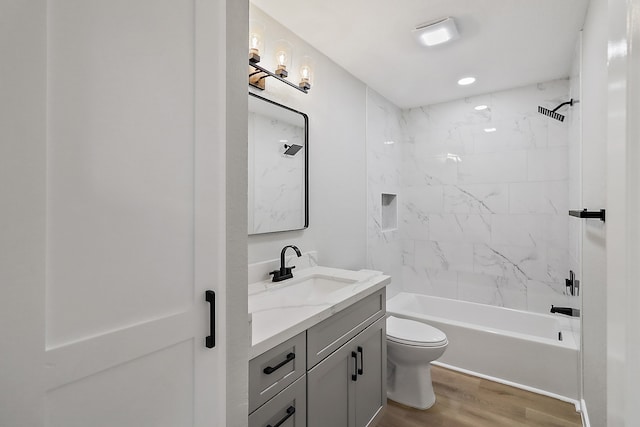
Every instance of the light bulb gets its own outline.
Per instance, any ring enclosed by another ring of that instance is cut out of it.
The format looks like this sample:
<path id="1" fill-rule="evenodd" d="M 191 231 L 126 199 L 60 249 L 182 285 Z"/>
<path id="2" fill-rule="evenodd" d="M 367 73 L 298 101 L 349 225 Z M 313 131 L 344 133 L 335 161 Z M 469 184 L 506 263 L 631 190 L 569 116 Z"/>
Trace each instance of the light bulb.
<path id="1" fill-rule="evenodd" d="M 251 45 L 250 43 L 251 49 L 258 49 L 260 41 L 260 35 L 254 33 L 250 35 Z"/>
<path id="2" fill-rule="evenodd" d="M 285 78 L 289 75 L 287 70 L 291 65 L 291 60 L 293 47 L 292 47 L 291 43 L 284 39 L 276 40 L 274 47 L 276 66 L 275 74 L 282 78 Z"/>
<path id="3" fill-rule="evenodd" d="M 305 90 L 310 89 L 313 83 L 313 65 L 314 63 L 312 57 L 304 56 L 301 60 L 299 69 L 300 77 L 299 87 Z"/>
<path id="4" fill-rule="evenodd" d="M 259 34 L 255 33 L 250 34 L 250 44 L 249 55 L 250 61 L 255 63 L 260 62 L 260 54 L 261 38 Z"/>
<path id="5" fill-rule="evenodd" d="M 277 53 L 277 59 L 278 65 L 282 66 L 286 66 L 286 62 L 287 58 L 286 52 L 282 51 L 281 51 Z"/>
<path id="6" fill-rule="evenodd" d="M 263 48 L 263 44 L 264 24 L 258 21 L 250 20 L 249 45 L 249 58 L 250 62 L 255 63 L 260 62 L 260 52 Z"/>

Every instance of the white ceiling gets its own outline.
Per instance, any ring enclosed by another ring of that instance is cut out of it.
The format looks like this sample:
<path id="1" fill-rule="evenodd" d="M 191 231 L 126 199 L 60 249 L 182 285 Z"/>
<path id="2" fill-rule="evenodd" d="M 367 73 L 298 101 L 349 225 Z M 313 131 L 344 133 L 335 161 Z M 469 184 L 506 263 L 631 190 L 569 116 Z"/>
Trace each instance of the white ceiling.
<path id="1" fill-rule="evenodd" d="M 401 108 L 421 106 L 564 77 L 568 77 L 578 35 L 590 0 L 304 0 L 251 0 L 254 4 L 385 97 Z M 454 17 L 461 35 L 460 39 L 444 45 L 428 48 L 418 45 L 410 32 L 416 25 L 447 16 Z M 471 86 L 463 87 L 457 85 L 457 79 L 469 75 L 476 76 L 477 82 Z"/>

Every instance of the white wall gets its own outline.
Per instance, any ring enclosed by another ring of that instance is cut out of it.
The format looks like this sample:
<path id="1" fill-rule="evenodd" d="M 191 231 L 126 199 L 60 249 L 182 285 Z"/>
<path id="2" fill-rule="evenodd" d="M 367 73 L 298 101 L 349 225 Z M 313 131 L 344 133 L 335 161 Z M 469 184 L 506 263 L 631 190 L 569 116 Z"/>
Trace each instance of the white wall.
<path id="1" fill-rule="evenodd" d="M 309 180 L 309 207 L 310 211 L 309 228 L 305 230 L 249 236 L 249 263 L 278 258 L 283 245 L 295 244 L 303 251 L 318 251 L 320 265 L 356 269 L 365 268 L 366 226 L 365 130 L 365 85 L 336 64 L 251 4 L 250 19 L 258 19 L 266 24 L 265 51 L 262 55 L 261 65 L 269 69 L 274 69 L 272 46 L 277 39 L 285 39 L 293 44 L 293 64 L 289 80 L 296 82 L 297 70 L 296 61 L 305 54 L 311 56 L 315 60 L 314 82 L 309 94 L 305 94 L 272 79 L 266 79 L 266 91 L 251 90 L 260 95 L 308 114 L 309 118 Z"/>
<path id="2" fill-rule="evenodd" d="M 591 0 L 583 31 L 582 44 L 581 89 L 582 131 L 581 155 L 582 173 L 582 205 L 570 207 L 574 209 L 587 208 L 597 210 L 606 207 L 607 103 L 607 7 L 607 0 Z M 598 220 L 581 220 L 582 248 L 582 274 L 577 277 L 581 280 L 582 294 L 582 326 L 583 392 L 591 425 L 596 426 L 606 426 L 606 348 L 605 343 L 607 338 L 606 329 L 606 244 L 605 223 Z"/>
<path id="3" fill-rule="evenodd" d="M 392 282 L 387 291 L 387 298 L 402 290 L 402 260 L 406 253 L 402 245 L 399 223 L 397 203 L 402 203 L 404 195 L 401 190 L 401 176 L 402 150 L 404 142 L 401 130 L 402 113 L 400 109 L 368 87 L 367 92 L 367 116 L 366 120 L 367 136 L 367 257 L 367 266 L 384 272 L 392 276 Z M 388 224 L 383 225 L 382 210 L 382 193 L 396 195 L 395 205 L 396 223 L 395 227 Z"/>
<path id="4" fill-rule="evenodd" d="M 0 15 L 4 18 L 0 29 L 0 49 L 3 65 L 0 89 L 0 201 L 2 212 L 0 216 L 0 281 L 3 287 L 0 308 L 2 315 L 0 353 L 0 424 L 18 423 L 35 426 L 43 424 L 44 397 L 40 392 L 45 384 L 44 323 L 46 260 L 45 256 L 46 234 L 46 106 L 45 98 L 47 74 L 46 67 L 47 10 L 43 2 L 0 2 Z M 24 354 L 29 354 L 33 363 L 24 363 Z"/>

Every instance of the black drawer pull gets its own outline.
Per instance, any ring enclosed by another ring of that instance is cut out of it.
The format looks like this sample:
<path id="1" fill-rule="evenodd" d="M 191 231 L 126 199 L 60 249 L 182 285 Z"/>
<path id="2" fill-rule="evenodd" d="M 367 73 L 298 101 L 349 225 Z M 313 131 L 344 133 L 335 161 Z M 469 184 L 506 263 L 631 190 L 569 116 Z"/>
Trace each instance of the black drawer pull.
<path id="1" fill-rule="evenodd" d="M 268 366 L 262 370 L 266 374 L 270 374 L 274 372 L 286 364 L 294 360 L 295 358 L 295 353 L 291 352 L 292 353 L 288 353 L 285 360 L 281 362 L 277 365 L 273 367 L 269 366 Z"/>
<path id="2" fill-rule="evenodd" d="M 351 377 L 351 378 L 353 381 L 357 381 L 358 373 L 358 362 L 357 353 L 352 351 L 351 356 L 354 360 L 354 372 Z"/>
<path id="3" fill-rule="evenodd" d="M 210 320 L 209 324 L 210 330 L 210 335 L 206 337 L 206 348 L 215 348 L 215 314 L 216 316 L 215 309 L 215 292 L 211 290 L 207 290 L 205 293 L 205 297 L 206 301 L 210 304 Z"/>
<path id="4" fill-rule="evenodd" d="M 295 407 L 291 406 L 286 410 L 287 413 L 279 422 L 272 426 L 273 425 L 269 424 L 265 427 L 278 427 L 280 426 L 289 418 L 295 413 Z"/>
<path id="5" fill-rule="evenodd" d="M 358 375 L 363 375 L 363 367 L 364 363 L 363 348 L 360 346 L 357 347 L 357 352 L 359 353 L 360 357 L 360 367 L 357 371 Z"/>

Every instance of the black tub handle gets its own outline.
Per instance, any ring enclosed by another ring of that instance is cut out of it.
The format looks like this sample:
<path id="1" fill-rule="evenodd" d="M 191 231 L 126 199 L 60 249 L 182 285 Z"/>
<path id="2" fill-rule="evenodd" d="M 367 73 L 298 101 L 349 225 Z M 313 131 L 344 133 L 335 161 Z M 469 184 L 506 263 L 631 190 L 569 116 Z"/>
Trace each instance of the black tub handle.
<path id="1" fill-rule="evenodd" d="M 263 369 L 263 372 L 268 375 L 271 374 L 288 363 L 294 360 L 295 358 L 295 353 L 291 352 L 289 353 L 288 353 L 285 360 L 281 362 L 277 365 L 273 367 L 269 366 Z"/>
<path id="2" fill-rule="evenodd" d="M 291 406 L 286 410 L 287 413 L 279 422 L 272 426 L 273 425 L 269 424 L 265 427 L 278 427 L 280 426 L 289 418 L 295 413 L 295 407 Z"/>

